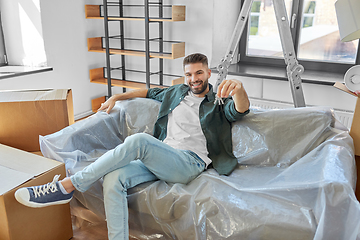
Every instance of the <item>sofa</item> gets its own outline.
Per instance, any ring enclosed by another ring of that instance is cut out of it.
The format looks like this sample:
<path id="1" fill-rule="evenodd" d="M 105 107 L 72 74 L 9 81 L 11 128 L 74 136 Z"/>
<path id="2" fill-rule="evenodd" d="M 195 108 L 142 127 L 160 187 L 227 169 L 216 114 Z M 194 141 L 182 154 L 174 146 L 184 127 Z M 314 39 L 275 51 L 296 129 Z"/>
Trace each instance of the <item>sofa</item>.
<path id="1" fill-rule="evenodd" d="M 325 107 L 307 107 L 303 108 L 276 110 L 265 110 L 252 107 L 250 113 L 232 125 L 233 151 L 238 160 L 238 167 L 228 176 L 221 176 L 213 169 L 208 169 L 187 185 L 157 181 L 145 183 L 128 190 L 129 225 L 131 238 L 136 239 L 257 239 L 330 239 L 343 240 L 360 239 L 360 206 L 354 193 L 356 181 L 356 169 L 352 139 L 346 128 L 337 121 L 333 110 Z M 118 102 L 110 114 L 99 112 L 60 131 L 46 136 L 40 136 L 41 151 L 45 157 L 64 162 L 69 176 L 82 169 L 107 151 L 122 143 L 127 136 L 140 132 L 151 134 L 157 115 L 160 103 L 150 99 L 136 98 Z M 102 178 L 85 193 L 75 192 L 71 205 L 72 213 L 78 224 L 93 223 L 105 220 L 102 191 Z"/>

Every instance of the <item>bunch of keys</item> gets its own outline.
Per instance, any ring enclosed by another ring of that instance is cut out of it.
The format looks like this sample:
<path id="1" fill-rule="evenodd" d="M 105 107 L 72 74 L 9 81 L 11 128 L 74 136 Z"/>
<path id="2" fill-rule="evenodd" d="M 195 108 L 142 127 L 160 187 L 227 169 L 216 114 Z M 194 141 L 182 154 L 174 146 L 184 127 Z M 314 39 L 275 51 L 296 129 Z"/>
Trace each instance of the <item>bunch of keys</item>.
<path id="1" fill-rule="evenodd" d="M 224 103 L 223 99 L 219 97 L 216 95 L 215 98 L 214 104 L 217 104 L 218 102 L 219 105 L 223 105 Z"/>
<path id="2" fill-rule="evenodd" d="M 215 98 L 214 105 L 217 104 L 221 105 L 220 106 L 224 104 L 224 103 L 223 99 L 216 94 L 219 86 L 222 81 L 223 78 L 219 75 L 218 74 L 218 78 L 216 83 L 215 84 L 215 88 L 213 88 L 217 90 L 214 90 L 215 94 Z"/>

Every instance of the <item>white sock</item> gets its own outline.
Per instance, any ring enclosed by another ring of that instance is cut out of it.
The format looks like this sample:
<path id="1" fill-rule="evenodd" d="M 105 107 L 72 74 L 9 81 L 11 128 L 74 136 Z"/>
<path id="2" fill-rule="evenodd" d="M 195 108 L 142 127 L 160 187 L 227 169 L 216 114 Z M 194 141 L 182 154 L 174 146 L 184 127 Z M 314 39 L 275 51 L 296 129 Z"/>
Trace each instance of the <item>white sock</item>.
<path id="1" fill-rule="evenodd" d="M 63 194 L 69 194 L 65 189 L 60 181 L 59 180 L 59 185 L 60 189 Z"/>

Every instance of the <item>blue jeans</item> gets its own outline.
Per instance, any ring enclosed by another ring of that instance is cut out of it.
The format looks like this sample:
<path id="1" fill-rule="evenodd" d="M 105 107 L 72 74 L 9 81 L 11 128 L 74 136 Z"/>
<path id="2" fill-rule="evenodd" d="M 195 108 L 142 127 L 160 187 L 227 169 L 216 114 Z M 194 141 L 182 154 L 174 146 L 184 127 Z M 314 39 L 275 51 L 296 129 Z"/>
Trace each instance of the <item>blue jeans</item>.
<path id="1" fill-rule="evenodd" d="M 105 210 L 106 214 L 109 239 L 129 239 L 127 199 L 127 189 L 131 188 L 141 183 L 160 179 L 167 182 L 186 184 L 198 176 L 205 168 L 205 163 L 194 153 L 190 151 L 175 149 L 162 142 L 148 134 L 142 133 L 138 133 L 126 138 L 123 144 L 118 145 L 115 149 L 109 151 L 87 167 L 71 176 L 71 180 L 75 188 L 81 192 L 86 191 L 96 181 L 104 176 L 103 186 Z"/>

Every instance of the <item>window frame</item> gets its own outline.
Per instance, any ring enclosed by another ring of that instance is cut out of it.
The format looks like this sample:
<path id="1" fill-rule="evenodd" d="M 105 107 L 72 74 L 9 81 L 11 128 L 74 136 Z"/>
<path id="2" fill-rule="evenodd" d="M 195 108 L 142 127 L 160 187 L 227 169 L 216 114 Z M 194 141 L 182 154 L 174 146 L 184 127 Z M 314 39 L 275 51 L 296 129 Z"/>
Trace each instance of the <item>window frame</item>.
<path id="1" fill-rule="evenodd" d="M 272 66 L 276 67 L 285 66 L 284 59 L 268 58 L 256 56 L 246 56 L 247 43 L 248 29 L 248 19 L 245 24 L 244 30 L 239 43 L 239 63 L 242 63 L 258 65 L 265 65 Z M 315 61 L 305 60 L 298 60 L 299 64 L 300 64 L 307 70 L 322 71 L 327 72 L 344 73 L 352 66 L 360 64 L 360 41 L 359 39 L 358 49 L 356 55 L 355 64 L 339 63 L 335 63 Z M 293 41 L 296 57 L 298 54 L 298 46 L 300 38 L 300 33 L 302 21 L 302 11 L 304 4 L 304 0 L 293 0 L 292 5 L 292 12 L 287 16 L 291 16 L 295 13 L 297 17 L 295 27 L 290 29 Z M 245 0 L 241 0 L 241 8 L 243 5 Z"/>

